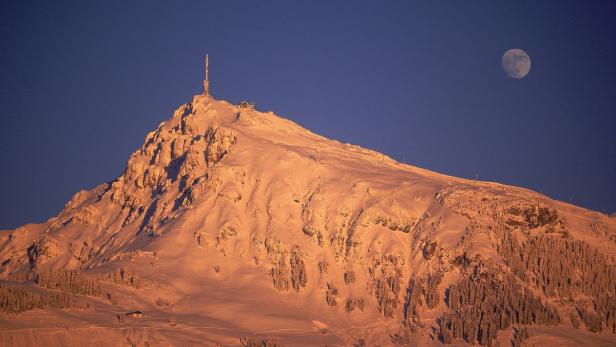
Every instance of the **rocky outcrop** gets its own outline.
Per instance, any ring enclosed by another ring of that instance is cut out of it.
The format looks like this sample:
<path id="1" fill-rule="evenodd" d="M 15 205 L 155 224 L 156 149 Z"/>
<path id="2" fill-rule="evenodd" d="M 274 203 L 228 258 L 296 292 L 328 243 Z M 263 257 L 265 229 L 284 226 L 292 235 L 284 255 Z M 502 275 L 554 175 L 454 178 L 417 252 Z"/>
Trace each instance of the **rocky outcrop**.
<path id="1" fill-rule="evenodd" d="M 63 253 L 63 250 L 60 243 L 54 239 L 48 236 L 46 236 L 41 238 L 32 244 L 27 250 L 28 258 L 30 265 L 30 269 L 35 269 L 49 260 Z"/>
<path id="2" fill-rule="evenodd" d="M 296 247 L 291 251 L 290 263 L 291 271 L 290 275 L 292 288 L 296 291 L 300 291 L 300 289 L 305 288 L 307 284 L 307 274 L 306 265 L 302 257 L 302 251 L 300 247 Z"/>
<path id="3" fill-rule="evenodd" d="M 291 251 L 281 250 L 275 251 L 273 257 L 275 260 L 270 272 L 273 282 L 275 288 L 280 291 L 287 291 L 290 287 L 297 292 L 306 287 L 307 283 L 307 276 L 306 265 L 303 259 L 304 255 L 302 249 L 298 247 L 294 247 Z"/>
<path id="4" fill-rule="evenodd" d="M 404 265 L 404 257 L 400 255 L 386 254 L 379 257 L 374 256 L 372 265 L 369 269 L 369 273 L 372 279 L 374 287 L 374 294 L 377 300 L 379 311 L 386 317 L 393 318 L 398 309 L 399 301 L 399 294 L 401 289 L 402 277 L 402 268 Z"/>
<path id="5" fill-rule="evenodd" d="M 338 294 L 339 294 L 338 290 L 333 283 L 329 282 L 328 282 L 326 286 L 325 293 L 325 300 L 328 306 L 332 307 L 336 307 L 338 304 Z"/>
<path id="6" fill-rule="evenodd" d="M 365 300 L 362 298 L 348 298 L 345 305 L 345 310 L 348 314 L 352 312 L 356 309 L 360 311 L 360 312 L 364 312 L 365 308 Z"/>

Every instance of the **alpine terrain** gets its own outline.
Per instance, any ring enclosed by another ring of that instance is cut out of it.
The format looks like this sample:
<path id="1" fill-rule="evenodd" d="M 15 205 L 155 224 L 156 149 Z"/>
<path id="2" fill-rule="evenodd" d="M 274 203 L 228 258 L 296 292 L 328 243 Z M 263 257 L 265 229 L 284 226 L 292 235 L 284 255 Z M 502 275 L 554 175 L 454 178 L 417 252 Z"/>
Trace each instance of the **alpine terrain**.
<path id="1" fill-rule="evenodd" d="M 143 145 L 129 157 L 125 171 L 115 180 L 75 194 L 58 215 L 41 224 L 31 224 L 0 232 L 0 346 L 275 346 L 387 346 L 391 345 L 610 346 L 616 345 L 616 219 L 516 187 L 452 177 L 400 163 L 380 153 L 321 137 L 271 112 L 260 112 L 247 103 L 236 105 L 211 97 L 206 93 L 179 107 L 172 117 L 146 136 Z"/>

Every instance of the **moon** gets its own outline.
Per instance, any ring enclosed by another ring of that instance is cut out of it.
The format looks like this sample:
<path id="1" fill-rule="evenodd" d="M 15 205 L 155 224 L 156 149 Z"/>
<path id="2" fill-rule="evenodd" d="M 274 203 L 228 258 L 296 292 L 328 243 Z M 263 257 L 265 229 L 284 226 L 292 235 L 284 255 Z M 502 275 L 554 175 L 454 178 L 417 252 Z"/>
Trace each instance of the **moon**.
<path id="1" fill-rule="evenodd" d="M 525 51 L 515 48 L 517 49 L 510 49 L 503 54 L 501 62 L 504 72 L 510 77 L 516 79 L 520 79 L 524 77 L 529 73 L 531 66 L 531 61 L 529 55 Z"/>

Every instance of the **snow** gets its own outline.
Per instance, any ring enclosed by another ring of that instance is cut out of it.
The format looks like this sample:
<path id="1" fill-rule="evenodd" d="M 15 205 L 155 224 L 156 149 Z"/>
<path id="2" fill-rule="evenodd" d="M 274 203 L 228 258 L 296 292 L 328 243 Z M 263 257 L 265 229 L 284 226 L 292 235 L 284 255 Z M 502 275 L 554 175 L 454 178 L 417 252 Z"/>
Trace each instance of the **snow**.
<path id="1" fill-rule="evenodd" d="M 95 309 L 77 312 L 57 310 L 33 311 L 10 317 L 0 316 L 0 345 L 85 345 L 103 341 L 149 341 L 151 345 L 177 345 L 220 341 L 227 345 L 238 345 L 240 336 L 275 334 L 287 345 L 351 345 L 362 335 L 370 345 L 388 345 L 388 333 L 400 327 L 401 304 L 394 319 L 384 318 L 377 308 L 370 271 L 376 259 L 390 255 L 402 260 L 403 293 L 408 277 L 443 270 L 446 274 L 442 290 L 460 274 L 449 264 L 463 252 L 498 259 L 489 228 L 495 224 L 494 207 L 483 200 L 495 201 L 498 206 L 516 202 L 542 203 L 558 210 L 566 220 L 572 237 L 585 240 L 606 254 L 615 256 L 616 243 L 604 241 L 616 235 L 616 220 L 520 188 L 455 178 L 397 162 L 381 153 L 324 138 L 270 112 L 243 110 L 228 102 L 199 95 L 147 135 L 143 146 L 132 154 L 125 171 L 115 182 L 77 193 L 58 216 L 43 224 L 22 226 L 15 231 L 0 231 L 0 263 L 10 259 L 0 270 L 5 279 L 11 273 L 31 270 L 27 247 L 43 238 L 50 246 L 47 255 L 38 256 L 37 269 L 80 269 L 99 273 L 126 266 L 156 286 L 141 289 L 112 287 L 122 296 L 117 307 L 101 299 L 85 298 Z M 274 287 L 270 275 L 272 267 L 295 247 L 301 248 L 309 282 L 299 291 L 278 292 Z M 140 309 L 145 317 L 122 324 L 113 321 L 115 312 Z M 340 299 L 336 308 L 327 307 L 323 294 L 327 283 L 335 284 Z M 347 298 L 365 298 L 366 312 L 345 313 L 344 306 Z M 426 244 L 435 240 L 438 245 L 438 255 L 428 261 L 422 254 Z M 358 276 L 354 284 L 345 285 L 342 274 L 352 268 Z M 159 308 L 154 302 L 161 297 L 169 298 L 171 305 Z M 538 335 L 557 336 L 561 330 L 543 329 Z M 177 328 L 165 323 L 172 312 L 177 318 Z M 328 262 L 329 272 L 320 274 L 317 263 Z M 423 346 L 436 343 L 425 336 L 416 338 Z M 470 223 L 469 214 L 482 223 Z M 567 333 L 558 338 L 579 338 Z M 600 231 L 593 232 L 589 226 L 594 223 Z M 429 316 L 434 319 L 443 305 Z"/>

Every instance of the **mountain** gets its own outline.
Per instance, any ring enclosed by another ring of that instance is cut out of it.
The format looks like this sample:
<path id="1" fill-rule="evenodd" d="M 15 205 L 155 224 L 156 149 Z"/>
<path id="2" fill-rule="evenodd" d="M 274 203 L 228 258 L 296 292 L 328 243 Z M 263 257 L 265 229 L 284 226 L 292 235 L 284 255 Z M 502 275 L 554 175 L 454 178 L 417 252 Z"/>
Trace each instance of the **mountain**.
<path id="1" fill-rule="evenodd" d="M 259 112 L 247 103 L 236 105 L 199 94 L 146 136 L 143 145 L 130 156 L 124 173 L 113 181 L 75 194 L 58 215 L 41 224 L 32 224 L 0 232 L 0 345 L 136 345 L 140 346 L 193 345 L 257 345 L 258 339 L 269 338 L 267 345 L 305 346 L 466 345 L 576 345 L 611 346 L 616 342 L 616 219 L 552 199 L 532 191 L 502 184 L 461 179 L 402 164 L 378 152 L 324 138 L 270 112 Z"/>

